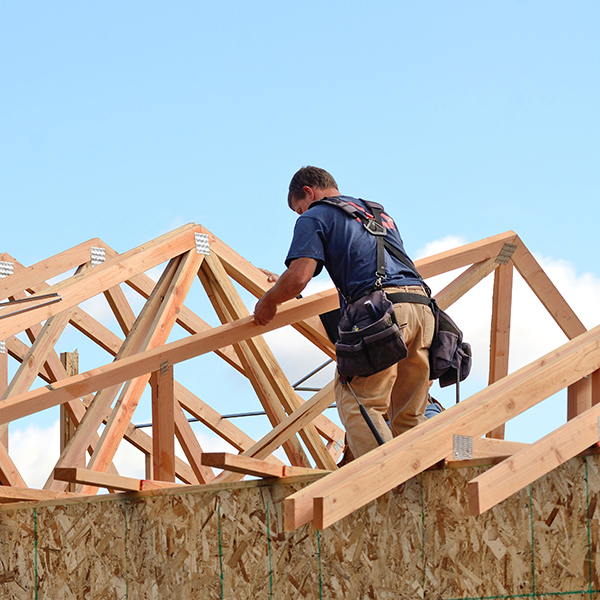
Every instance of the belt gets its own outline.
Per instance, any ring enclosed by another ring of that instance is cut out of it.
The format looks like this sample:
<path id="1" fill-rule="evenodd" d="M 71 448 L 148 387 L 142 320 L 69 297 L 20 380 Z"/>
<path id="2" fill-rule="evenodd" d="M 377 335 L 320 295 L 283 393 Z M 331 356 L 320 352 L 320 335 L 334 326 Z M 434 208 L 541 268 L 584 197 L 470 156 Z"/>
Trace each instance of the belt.
<path id="1" fill-rule="evenodd" d="M 394 304 L 399 303 L 414 303 L 427 305 L 431 306 L 431 300 L 428 296 L 416 293 L 400 292 L 394 292 L 390 293 L 386 293 L 387 298 Z"/>

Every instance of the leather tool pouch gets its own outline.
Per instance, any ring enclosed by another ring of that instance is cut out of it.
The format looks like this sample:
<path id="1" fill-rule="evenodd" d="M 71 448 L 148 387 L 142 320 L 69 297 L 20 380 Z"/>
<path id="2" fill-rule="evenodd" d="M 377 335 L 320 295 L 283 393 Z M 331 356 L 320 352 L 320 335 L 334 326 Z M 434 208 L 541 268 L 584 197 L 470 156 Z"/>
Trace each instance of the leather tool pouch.
<path id="1" fill-rule="evenodd" d="M 393 305 L 382 290 L 376 290 L 346 306 L 338 327 L 339 338 L 335 345 L 338 370 L 343 377 L 366 376 L 385 370 L 407 356 L 407 349 L 402 332 L 396 318 Z"/>

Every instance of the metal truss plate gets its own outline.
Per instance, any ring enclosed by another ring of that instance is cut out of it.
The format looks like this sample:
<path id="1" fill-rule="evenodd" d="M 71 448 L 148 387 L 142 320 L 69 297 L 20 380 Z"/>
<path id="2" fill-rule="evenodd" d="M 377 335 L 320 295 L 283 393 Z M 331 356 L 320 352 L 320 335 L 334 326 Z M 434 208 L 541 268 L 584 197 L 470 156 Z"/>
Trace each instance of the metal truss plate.
<path id="1" fill-rule="evenodd" d="M 505 265 L 509 262 L 517 247 L 515 244 L 505 243 L 499 253 L 494 262 Z"/>
<path id="2" fill-rule="evenodd" d="M 105 257 L 105 248 L 101 247 L 91 247 L 91 266 L 93 267 L 105 262 L 106 258 Z"/>
<path id="3" fill-rule="evenodd" d="M 210 255 L 209 241 L 208 234 L 199 233 L 195 233 L 195 237 L 196 251 L 197 253 L 206 255 Z"/>
<path id="4" fill-rule="evenodd" d="M 169 369 L 169 364 L 168 359 L 160 364 L 160 372 L 161 376 L 163 376 L 167 374 Z"/>
<path id="5" fill-rule="evenodd" d="M 14 263 L 4 261 L 0 261 L 0 278 L 6 277 L 12 275 L 14 272 Z"/>
<path id="6" fill-rule="evenodd" d="M 456 433 L 453 437 L 453 460 L 463 460 L 472 459 L 473 455 L 473 438 L 470 436 L 456 435 Z"/>
<path id="7" fill-rule="evenodd" d="M 0 341 L 0 354 L 5 354 L 6 352 L 6 346 L 5 341 Z"/>

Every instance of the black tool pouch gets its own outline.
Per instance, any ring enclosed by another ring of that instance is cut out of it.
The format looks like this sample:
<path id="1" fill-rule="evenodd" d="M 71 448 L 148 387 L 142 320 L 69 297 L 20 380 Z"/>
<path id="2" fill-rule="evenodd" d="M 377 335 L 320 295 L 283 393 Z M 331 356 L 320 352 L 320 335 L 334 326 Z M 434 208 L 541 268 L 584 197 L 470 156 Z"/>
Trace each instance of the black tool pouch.
<path id="1" fill-rule="evenodd" d="M 346 306 L 338 327 L 339 338 L 335 345 L 337 366 L 340 375 L 347 377 L 366 376 L 385 370 L 407 356 L 407 349 L 400 327 L 397 322 L 393 305 L 382 290 L 377 290 Z"/>
<path id="2" fill-rule="evenodd" d="M 432 300 L 432 308 L 435 320 L 435 332 L 429 352 L 430 368 L 430 379 L 439 379 L 439 386 L 443 387 L 463 381 L 470 373 L 472 362 L 471 346 L 463 340 L 463 336 L 461 331 L 450 317 Z"/>

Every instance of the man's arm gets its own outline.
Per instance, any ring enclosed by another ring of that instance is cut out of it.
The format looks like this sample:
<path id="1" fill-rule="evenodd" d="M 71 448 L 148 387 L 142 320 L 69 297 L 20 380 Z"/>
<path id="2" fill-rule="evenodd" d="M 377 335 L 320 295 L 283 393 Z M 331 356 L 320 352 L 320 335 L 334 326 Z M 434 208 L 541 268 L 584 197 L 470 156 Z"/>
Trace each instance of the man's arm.
<path id="1" fill-rule="evenodd" d="M 317 266 L 317 260 L 310 258 L 299 258 L 292 261 L 289 267 L 279 278 L 276 284 L 267 292 L 263 296 L 256 305 L 254 313 L 254 320 L 257 325 L 265 325 L 271 321 L 276 314 L 278 305 L 299 295 L 306 286 L 314 274 Z"/>

